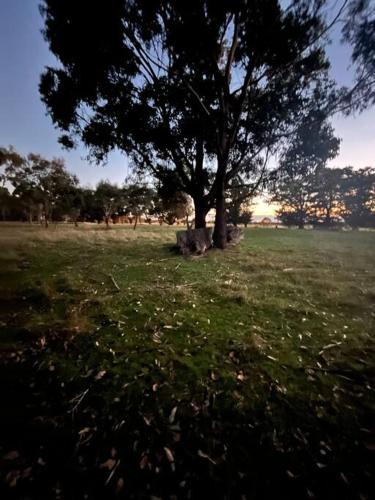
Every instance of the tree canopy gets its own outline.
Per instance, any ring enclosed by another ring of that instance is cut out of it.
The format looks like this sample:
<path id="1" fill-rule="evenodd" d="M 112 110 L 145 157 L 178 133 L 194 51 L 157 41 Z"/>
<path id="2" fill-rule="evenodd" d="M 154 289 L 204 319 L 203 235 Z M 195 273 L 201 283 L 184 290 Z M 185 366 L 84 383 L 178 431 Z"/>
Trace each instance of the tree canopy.
<path id="1" fill-rule="evenodd" d="M 98 1 L 88 5 L 83 2 L 44 0 L 41 8 L 45 21 L 45 37 L 60 63 L 56 68 L 48 67 L 41 78 L 40 91 L 54 122 L 63 132 L 61 142 L 72 147 L 77 139 L 82 140 L 99 161 L 113 148 L 118 148 L 132 157 L 138 169 L 147 169 L 160 178 L 167 171 L 173 172 L 176 188 L 189 194 L 194 201 L 198 224 L 204 227 L 207 210 L 215 205 L 216 215 L 214 239 L 216 246 L 223 248 L 226 244 L 225 211 L 226 190 L 234 177 L 240 178 L 242 185 L 256 185 L 265 173 L 268 158 L 287 141 L 292 141 L 299 128 L 308 120 L 322 122 L 332 110 L 338 95 L 328 75 L 329 63 L 325 53 L 328 32 L 342 14 L 342 5 L 332 19 L 327 18 L 326 2 L 298 0 L 285 4 L 276 0 L 229 1 L 195 0 L 190 2 L 133 0 L 107 1 L 104 10 Z"/>

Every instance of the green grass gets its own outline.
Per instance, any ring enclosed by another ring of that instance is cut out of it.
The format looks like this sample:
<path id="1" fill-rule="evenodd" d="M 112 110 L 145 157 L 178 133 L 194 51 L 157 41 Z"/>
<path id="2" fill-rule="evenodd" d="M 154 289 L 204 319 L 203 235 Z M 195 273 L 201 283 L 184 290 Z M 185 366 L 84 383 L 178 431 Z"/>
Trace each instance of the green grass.
<path id="1" fill-rule="evenodd" d="M 249 229 L 241 245 L 224 251 L 212 251 L 200 258 L 184 259 L 172 250 L 176 228 L 140 227 L 136 230 L 118 226 L 106 231 L 90 225 L 77 229 L 60 226 L 48 228 L 4 225 L 1 229 L 1 280 L 0 333 L 2 410 L 1 427 L 4 491 L 16 498 L 94 498 L 235 498 L 370 498 L 373 475 L 371 463 L 375 437 L 371 432 L 374 416 L 375 232 L 346 233 L 265 229 Z M 10 451 L 17 451 L 17 458 L 5 458 Z"/>

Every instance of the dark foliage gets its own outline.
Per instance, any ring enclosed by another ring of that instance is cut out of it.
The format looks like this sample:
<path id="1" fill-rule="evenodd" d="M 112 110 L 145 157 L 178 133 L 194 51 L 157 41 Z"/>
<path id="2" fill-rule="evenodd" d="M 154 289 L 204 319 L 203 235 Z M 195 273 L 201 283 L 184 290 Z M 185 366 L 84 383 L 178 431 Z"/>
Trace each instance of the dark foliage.
<path id="1" fill-rule="evenodd" d="M 333 84 L 328 77 L 329 64 L 325 55 L 326 34 L 331 25 L 325 21 L 324 2 L 297 0 L 286 7 L 275 0 L 232 1 L 216 2 L 200 0 L 190 2 L 108 1 L 104 10 L 100 2 L 90 3 L 90 8 L 83 2 L 44 0 L 41 8 L 45 21 L 45 37 L 61 64 L 58 68 L 47 68 L 41 78 L 40 89 L 42 97 L 53 120 L 63 132 L 62 142 L 69 147 L 81 138 L 99 161 L 115 147 L 132 156 L 139 169 L 148 169 L 158 178 L 167 170 L 175 171 L 176 190 L 188 193 L 194 200 L 199 225 L 204 226 L 206 213 L 211 206 L 217 207 L 214 237 L 216 246 L 225 247 L 225 190 L 235 176 L 240 176 L 244 185 L 256 185 L 265 174 L 268 156 L 285 141 L 290 140 L 306 118 L 314 116 L 320 121 L 332 110 Z"/>

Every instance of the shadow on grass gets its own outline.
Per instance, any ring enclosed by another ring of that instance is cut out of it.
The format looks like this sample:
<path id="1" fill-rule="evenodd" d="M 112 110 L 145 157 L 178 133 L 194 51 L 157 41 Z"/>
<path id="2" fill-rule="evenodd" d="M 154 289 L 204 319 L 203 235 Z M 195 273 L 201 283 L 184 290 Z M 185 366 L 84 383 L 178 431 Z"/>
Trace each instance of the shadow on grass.
<path id="1" fill-rule="evenodd" d="M 50 334 L 47 347 L 36 344 L 31 347 L 2 353 L 0 372 L 1 413 L 0 422 L 2 498 L 26 499 L 67 498 L 213 498 L 217 499 L 256 498 L 370 498 L 371 474 L 370 416 L 362 408 L 355 417 L 347 408 L 344 401 L 336 407 L 328 401 L 320 401 L 321 414 L 317 416 L 309 393 L 303 399 L 282 392 L 278 386 L 268 380 L 265 371 L 257 374 L 267 388 L 262 394 L 248 392 L 248 401 L 241 396 L 241 381 L 229 382 L 212 380 L 203 387 L 186 380 L 186 390 L 179 395 L 167 380 L 161 381 L 150 389 L 147 372 L 144 377 L 127 379 L 125 365 L 119 373 L 116 369 L 101 370 L 89 360 L 88 340 L 81 336 L 62 343 L 60 334 Z M 66 353 L 79 369 L 75 370 L 63 361 Z M 109 355 L 102 365 L 111 367 Z M 345 376 L 349 381 L 353 375 L 346 369 Z"/>

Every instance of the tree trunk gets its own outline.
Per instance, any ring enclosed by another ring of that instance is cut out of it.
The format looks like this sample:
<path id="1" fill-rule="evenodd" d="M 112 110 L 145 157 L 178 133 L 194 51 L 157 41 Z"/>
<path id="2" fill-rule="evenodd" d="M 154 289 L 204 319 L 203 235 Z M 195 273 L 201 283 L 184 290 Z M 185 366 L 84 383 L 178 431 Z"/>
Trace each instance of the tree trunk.
<path id="1" fill-rule="evenodd" d="M 215 223 L 213 237 L 213 243 L 216 248 L 225 249 L 227 245 L 227 233 L 225 203 L 225 195 L 224 182 L 219 182 L 220 186 L 217 190 L 216 201 L 216 208 Z"/>
<path id="2" fill-rule="evenodd" d="M 105 219 L 106 229 L 109 229 L 109 217 L 107 216 L 105 216 Z"/>
<path id="3" fill-rule="evenodd" d="M 196 229 L 201 228 L 206 228 L 206 216 L 208 212 L 208 209 L 201 202 L 196 199 L 194 199 L 195 221 L 194 219 L 195 227 Z"/>
<path id="4" fill-rule="evenodd" d="M 49 224 L 49 218 L 51 214 L 50 206 L 49 201 L 46 200 L 44 203 L 45 222 L 45 227 L 48 228 Z"/>
<path id="5" fill-rule="evenodd" d="M 137 226 L 138 218 L 137 214 L 135 217 L 135 222 L 133 228 L 133 230 L 135 230 Z"/>

